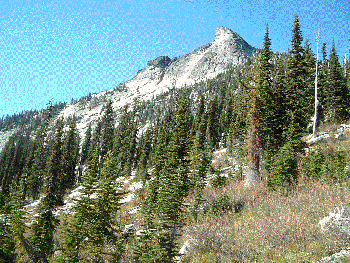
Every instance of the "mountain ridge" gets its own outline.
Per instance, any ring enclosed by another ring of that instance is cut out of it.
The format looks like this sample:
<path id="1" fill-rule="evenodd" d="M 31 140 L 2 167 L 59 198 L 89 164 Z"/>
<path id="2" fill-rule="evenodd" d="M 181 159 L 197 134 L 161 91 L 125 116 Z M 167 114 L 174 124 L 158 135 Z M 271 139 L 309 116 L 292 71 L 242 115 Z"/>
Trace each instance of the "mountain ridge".
<path id="1" fill-rule="evenodd" d="M 96 126 L 98 120 L 102 115 L 103 107 L 110 98 L 115 111 L 128 104 L 132 104 L 136 100 L 147 101 L 174 88 L 178 88 L 191 85 L 214 78 L 220 74 L 225 72 L 235 66 L 242 64 L 248 60 L 258 49 L 249 45 L 239 34 L 228 28 L 220 26 L 216 28 L 215 39 L 211 42 L 195 49 L 191 52 L 182 56 L 171 58 L 167 56 L 160 56 L 148 61 L 145 68 L 139 70 L 133 78 L 123 83 L 112 89 L 93 94 L 87 99 L 82 98 L 66 104 L 64 108 L 60 110 L 55 119 L 62 117 L 67 118 L 73 115 L 77 117 L 77 126 L 81 138 L 84 138 L 85 132 L 90 122 L 93 128 Z M 0 135 L 0 150 L 2 149 L 10 135 L 17 129 L 15 128 L 9 131 L 3 131 Z"/>
<path id="2" fill-rule="evenodd" d="M 189 53 L 179 57 L 171 58 L 167 56 L 160 56 L 147 62 L 147 66 L 139 71 L 133 78 L 121 84 L 117 87 L 111 90 L 104 91 L 93 95 L 93 100 L 83 105 L 78 106 L 70 103 L 60 112 L 59 117 L 67 117 L 75 113 L 78 118 L 78 128 L 82 136 L 90 122 L 94 126 L 101 115 L 101 111 L 104 105 L 95 102 L 102 97 L 107 96 L 112 100 L 114 109 L 120 108 L 127 104 L 132 104 L 134 100 L 149 100 L 173 88 L 178 88 L 190 85 L 213 78 L 235 66 L 243 63 L 258 50 L 249 45 L 244 39 L 231 29 L 220 26 L 216 28 L 215 38 L 212 42 L 202 46 Z M 87 107 L 90 111 L 85 111 Z"/>

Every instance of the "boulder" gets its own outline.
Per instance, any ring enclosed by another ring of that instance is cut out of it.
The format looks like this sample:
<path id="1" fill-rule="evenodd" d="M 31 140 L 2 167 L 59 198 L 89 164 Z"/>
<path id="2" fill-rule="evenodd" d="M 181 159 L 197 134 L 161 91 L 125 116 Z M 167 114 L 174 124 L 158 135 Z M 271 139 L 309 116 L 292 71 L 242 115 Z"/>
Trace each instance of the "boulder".
<path id="1" fill-rule="evenodd" d="M 189 239 L 185 241 L 179 252 L 179 256 L 175 258 L 178 262 L 182 262 L 184 257 L 189 253 L 195 244 L 196 244 L 197 240 L 193 238 L 189 238 Z"/>
<path id="2" fill-rule="evenodd" d="M 330 138 L 330 136 L 328 132 L 324 132 L 322 133 L 316 134 L 316 137 L 311 136 L 306 142 L 307 144 L 311 145 L 324 140 Z"/>
<path id="3" fill-rule="evenodd" d="M 322 258 L 320 261 L 321 263 L 332 262 L 348 262 L 348 261 L 350 258 L 350 251 L 348 250 L 341 250 L 341 251 L 337 253 L 327 257 Z M 347 261 L 343 261 L 345 259 L 347 259 Z M 342 261 L 338 261 L 341 260 L 343 260 Z"/>
<path id="4" fill-rule="evenodd" d="M 321 228 L 321 231 L 325 232 L 326 231 L 330 231 L 335 234 L 339 236 L 341 238 L 349 239 L 350 237 L 350 206 L 340 206 L 335 209 L 334 212 L 330 213 L 330 214 L 319 221 L 319 224 Z"/>
<path id="5" fill-rule="evenodd" d="M 130 225 L 125 225 L 123 232 L 124 233 L 122 233 L 125 239 L 129 238 L 135 231 L 135 227 L 134 224 L 128 224 Z"/>

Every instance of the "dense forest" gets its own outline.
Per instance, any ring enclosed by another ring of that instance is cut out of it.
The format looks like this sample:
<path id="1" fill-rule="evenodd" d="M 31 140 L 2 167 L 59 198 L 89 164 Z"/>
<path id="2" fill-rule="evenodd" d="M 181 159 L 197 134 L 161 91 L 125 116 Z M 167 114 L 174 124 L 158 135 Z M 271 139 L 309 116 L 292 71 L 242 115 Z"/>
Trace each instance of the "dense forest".
<path id="1" fill-rule="evenodd" d="M 179 239 L 185 226 L 198 219 L 207 176 L 217 172 L 211 165 L 214 151 L 225 148 L 233 155 L 240 156 L 241 177 L 244 169 L 244 181 L 246 186 L 252 187 L 263 180 L 271 194 L 282 189 L 286 193 L 292 191 L 298 184 L 301 173 L 308 175 L 310 180 L 322 179 L 334 182 L 347 181 L 348 174 L 343 171 L 347 161 L 345 152 L 335 149 L 324 152 L 304 153 L 307 146 L 303 137 L 312 132 L 312 119 L 314 115 L 314 95 L 316 71 L 316 56 L 311 50 L 309 40 L 304 41 L 297 15 L 294 22 L 290 49 L 285 53 L 273 53 L 267 25 L 263 47 L 243 65 L 236 67 L 214 79 L 179 89 L 173 89 L 149 101 L 137 101 L 131 106 L 126 106 L 117 112 L 112 108 L 112 100 L 105 103 L 101 117 L 95 127 L 89 126 L 84 137 L 80 139 L 74 116 L 65 119 L 56 117 L 65 104 L 51 105 L 43 111 L 30 111 L 0 119 L 0 130 L 17 129 L 0 152 L 0 262 L 174 262 L 179 250 Z M 322 44 L 321 58 L 318 62 L 318 114 L 317 125 L 328 123 L 344 123 L 349 120 L 350 86 L 350 64 L 346 61 L 340 63 L 334 42 L 331 48 Z M 128 194 L 118 178 L 129 178 L 133 175 L 142 185 L 140 211 L 140 225 L 142 230 L 139 235 L 125 235 L 121 200 Z M 81 197 L 77 198 L 71 214 L 59 215 L 55 213 L 57 208 L 63 206 L 66 196 L 78 187 L 82 188 Z M 23 207 L 39 200 L 38 215 L 29 222 Z M 188 208 L 184 204 L 190 195 L 192 199 L 190 216 L 186 215 Z"/>

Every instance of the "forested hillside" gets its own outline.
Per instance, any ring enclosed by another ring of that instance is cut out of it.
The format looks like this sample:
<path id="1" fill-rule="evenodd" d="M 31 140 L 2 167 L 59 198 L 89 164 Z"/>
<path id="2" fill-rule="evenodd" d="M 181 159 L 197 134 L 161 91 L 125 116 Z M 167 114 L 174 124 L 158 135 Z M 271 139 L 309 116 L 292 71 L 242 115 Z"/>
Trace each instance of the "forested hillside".
<path id="1" fill-rule="evenodd" d="M 173 262 L 179 259 L 179 250 L 186 239 L 184 233 L 198 232 L 190 227 L 197 225 L 203 227 L 205 221 L 211 223 L 221 217 L 243 213 L 250 202 L 263 208 L 269 198 L 283 202 L 284 198 L 299 194 L 305 182 L 325 182 L 338 188 L 348 183 L 349 148 L 325 145 L 313 146 L 307 145 L 305 137 L 312 132 L 312 118 L 314 114 L 314 100 L 316 55 L 312 51 L 308 40 L 304 41 L 299 20 L 296 15 L 290 49 L 287 53 L 276 54 L 271 51 L 271 42 L 267 25 L 263 47 L 243 65 L 235 67 L 213 79 L 190 86 L 171 90 L 147 101 L 136 101 L 117 112 L 109 99 L 102 109 L 103 114 L 94 128 L 90 125 L 84 137 L 80 138 L 75 116 L 66 119 L 56 116 L 63 105 L 48 106 L 47 110 L 27 112 L 0 120 L 0 130 L 17 129 L 0 152 L 0 262 Z M 347 123 L 350 118 L 350 62 L 340 63 L 334 43 L 332 47 L 322 46 L 321 58 L 318 62 L 318 129 Z M 245 247 L 237 240 L 227 247 L 224 254 L 219 235 L 202 242 L 214 243 L 207 246 L 197 242 L 192 251 L 181 259 L 185 262 L 242 262 L 261 259 L 284 263 L 283 257 L 277 258 L 278 249 L 274 248 L 270 258 L 254 249 L 259 245 L 250 244 Z M 136 215 L 130 215 L 125 198 L 131 190 L 123 186 L 130 178 L 142 186 L 135 193 L 134 205 L 139 208 Z M 220 170 L 226 166 L 217 164 L 224 161 L 217 158 L 218 150 L 226 149 L 226 161 L 238 168 L 229 171 L 228 178 L 220 176 Z M 68 197 L 76 188 L 80 191 L 68 213 L 57 213 L 65 205 Z M 227 190 L 238 195 L 246 190 L 258 199 L 231 200 Z M 35 214 L 29 213 L 28 208 L 33 202 L 37 203 Z M 233 219 L 246 231 L 250 231 L 238 217 Z M 321 248 L 318 256 L 326 256 L 331 252 Z M 256 218 L 251 209 L 243 219 Z M 132 224 L 138 227 L 129 233 L 126 226 Z M 217 196 L 216 200 L 208 205 L 209 196 Z M 226 254 L 227 261 L 217 255 Z M 235 224 L 228 220 L 225 225 Z M 264 209 L 260 212 L 267 217 Z"/>

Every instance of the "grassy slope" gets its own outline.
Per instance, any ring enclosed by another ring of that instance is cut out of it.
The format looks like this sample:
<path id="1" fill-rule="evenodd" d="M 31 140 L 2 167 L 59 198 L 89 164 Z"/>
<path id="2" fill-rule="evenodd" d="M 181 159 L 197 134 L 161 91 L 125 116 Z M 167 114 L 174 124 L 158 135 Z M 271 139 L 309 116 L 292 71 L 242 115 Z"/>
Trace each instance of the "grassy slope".
<path id="1" fill-rule="evenodd" d="M 190 254 L 185 258 L 183 262 L 317 262 L 322 258 L 333 254 L 343 249 L 349 248 L 350 244 L 349 239 L 335 234 L 328 231 L 322 232 L 318 223 L 338 206 L 349 204 L 350 196 L 350 183 L 336 184 L 324 182 L 309 182 L 302 178 L 294 191 L 290 193 L 281 192 L 270 192 L 265 186 L 264 182 L 253 188 L 244 188 L 243 182 L 232 177 L 228 179 L 227 184 L 222 187 L 216 187 L 208 186 L 205 190 L 203 199 L 213 203 L 218 200 L 224 195 L 228 196 L 227 206 L 233 209 L 224 209 L 218 213 L 207 212 L 200 215 L 197 221 L 188 219 L 190 223 L 184 228 L 183 241 L 193 237 L 197 241 Z M 319 146 L 337 148 L 347 152 L 350 148 L 349 132 L 345 134 L 349 137 L 343 141 L 330 139 L 326 142 L 322 142 Z M 228 154 L 221 154 L 214 157 L 217 168 L 222 168 L 230 162 Z M 244 203 L 243 210 L 235 214 L 234 205 L 238 203 Z M 330 134 L 336 130 L 334 126 L 324 126 L 323 131 L 330 129 Z M 338 262 L 350 262 L 349 258 Z"/>

